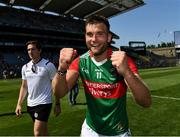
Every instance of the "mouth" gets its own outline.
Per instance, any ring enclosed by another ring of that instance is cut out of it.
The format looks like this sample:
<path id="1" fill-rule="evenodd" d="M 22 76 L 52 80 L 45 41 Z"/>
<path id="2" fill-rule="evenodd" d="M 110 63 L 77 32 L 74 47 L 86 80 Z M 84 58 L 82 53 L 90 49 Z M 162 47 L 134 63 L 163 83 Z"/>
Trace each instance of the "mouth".
<path id="1" fill-rule="evenodd" d="M 100 46 L 96 44 L 95 44 L 90 46 L 94 48 L 96 48 Z"/>

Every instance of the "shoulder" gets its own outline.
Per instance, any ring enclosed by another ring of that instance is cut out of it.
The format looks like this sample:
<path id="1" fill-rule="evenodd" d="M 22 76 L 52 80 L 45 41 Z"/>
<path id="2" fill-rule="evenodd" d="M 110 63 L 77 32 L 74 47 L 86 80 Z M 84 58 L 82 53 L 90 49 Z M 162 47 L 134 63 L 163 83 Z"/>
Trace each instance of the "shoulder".
<path id="1" fill-rule="evenodd" d="M 90 51 L 88 51 L 86 52 L 80 56 L 80 60 L 82 58 L 84 58 L 84 59 L 89 57 L 90 55 Z"/>
<path id="2" fill-rule="evenodd" d="M 52 72 L 56 72 L 56 68 L 54 64 L 48 60 L 47 59 L 43 59 L 43 63 L 44 69 L 45 67 L 48 71 Z"/>
<path id="3" fill-rule="evenodd" d="M 134 60 L 130 57 L 128 55 L 128 64 L 130 68 L 134 73 L 138 73 L 138 69 L 136 65 Z"/>
<path id="4" fill-rule="evenodd" d="M 54 64 L 48 60 L 43 58 L 42 61 L 41 61 L 44 66 L 54 66 Z"/>
<path id="5" fill-rule="evenodd" d="M 90 54 L 88 50 L 87 52 L 83 54 L 80 56 L 79 55 L 76 59 L 75 58 L 71 64 L 78 64 L 80 60 L 81 61 L 89 58 L 87 57 L 90 57 Z"/>
<path id="6" fill-rule="evenodd" d="M 22 68 L 22 69 L 26 69 L 32 66 L 32 62 L 30 60 L 29 62 L 23 65 Z"/>

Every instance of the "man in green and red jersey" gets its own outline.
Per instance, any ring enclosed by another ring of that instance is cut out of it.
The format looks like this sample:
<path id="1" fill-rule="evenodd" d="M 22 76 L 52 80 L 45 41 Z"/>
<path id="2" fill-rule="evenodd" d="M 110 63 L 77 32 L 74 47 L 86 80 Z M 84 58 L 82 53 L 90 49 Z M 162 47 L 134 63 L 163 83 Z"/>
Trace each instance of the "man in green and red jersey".
<path id="1" fill-rule="evenodd" d="M 89 51 L 73 60 L 77 53 L 73 48 L 65 48 L 60 51 L 59 65 L 57 73 L 54 78 L 52 84 L 54 93 L 57 97 L 61 97 L 65 96 L 67 92 L 71 89 L 76 82 L 79 76 L 81 77 L 83 84 L 86 96 L 87 106 L 86 118 L 82 126 L 81 136 L 93 137 L 106 136 L 126 136 L 130 135 L 130 134 L 126 109 L 126 95 L 127 87 L 129 87 L 132 92 L 134 98 L 136 102 L 140 105 L 144 107 L 149 107 L 151 104 L 151 97 L 148 88 L 139 76 L 137 68 L 133 60 L 129 57 L 128 57 L 124 51 L 114 51 L 110 48 L 109 43 L 111 42 L 112 36 L 110 32 L 110 26 L 108 20 L 101 16 L 95 15 L 86 20 L 85 29 L 85 37 L 87 46 Z"/>

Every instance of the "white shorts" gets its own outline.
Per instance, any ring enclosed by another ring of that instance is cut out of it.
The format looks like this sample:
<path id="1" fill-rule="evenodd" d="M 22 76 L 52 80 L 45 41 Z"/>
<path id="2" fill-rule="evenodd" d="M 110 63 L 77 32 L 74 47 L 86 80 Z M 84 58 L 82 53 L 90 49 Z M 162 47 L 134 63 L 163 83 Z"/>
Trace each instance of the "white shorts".
<path id="1" fill-rule="evenodd" d="M 97 133 L 93 130 L 87 125 L 86 120 L 84 120 L 81 131 L 81 135 L 79 136 L 84 137 L 107 137 L 103 135 Z M 131 133 L 129 129 L 128 131 L 124 133 L 119 135 L 113 136 L 111 137 L 127 137 L 131 136 Z"/>

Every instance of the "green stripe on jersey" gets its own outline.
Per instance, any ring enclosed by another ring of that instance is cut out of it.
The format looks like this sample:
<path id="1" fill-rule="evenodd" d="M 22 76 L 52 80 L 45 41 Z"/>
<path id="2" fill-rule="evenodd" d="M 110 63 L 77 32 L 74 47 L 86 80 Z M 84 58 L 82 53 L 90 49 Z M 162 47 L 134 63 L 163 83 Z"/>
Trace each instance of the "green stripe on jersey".
<path id="1" fill-rule="evenodd" d="M 86 120 L 88 125 L 95 131 L 100 134 L 105 135 L 109 135 L 111 136 L 121 134 L 127 131 L 128 129 L 128 121 L 126 109 L 126 95 L 125 95 L 120 99 L 107 99 L 93 98 L 90 94 L 86 94 L 86 97 L 88 106 L 86 114 Z"/>

